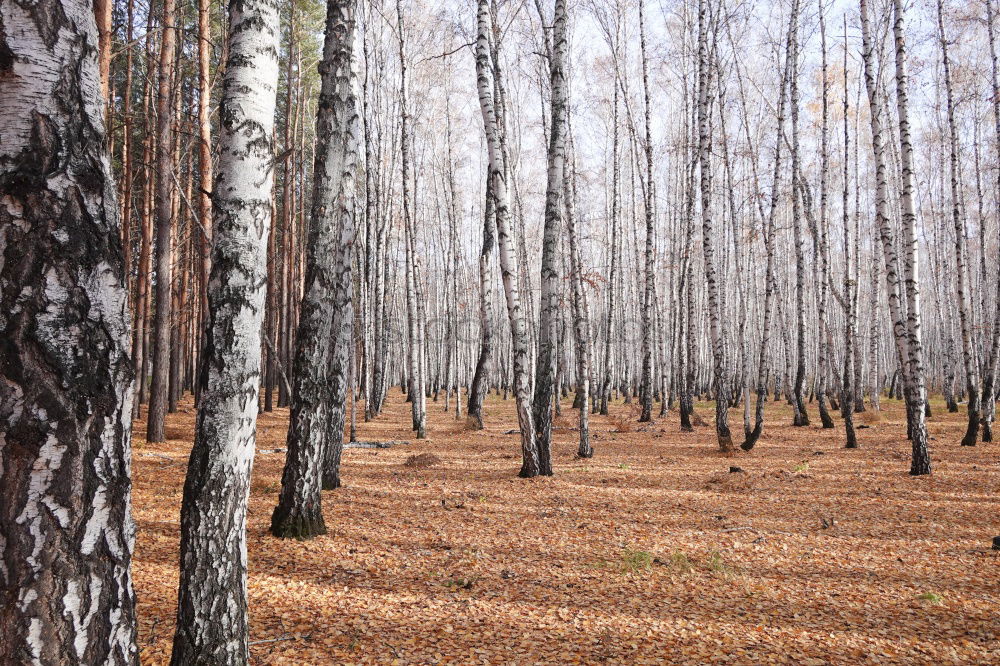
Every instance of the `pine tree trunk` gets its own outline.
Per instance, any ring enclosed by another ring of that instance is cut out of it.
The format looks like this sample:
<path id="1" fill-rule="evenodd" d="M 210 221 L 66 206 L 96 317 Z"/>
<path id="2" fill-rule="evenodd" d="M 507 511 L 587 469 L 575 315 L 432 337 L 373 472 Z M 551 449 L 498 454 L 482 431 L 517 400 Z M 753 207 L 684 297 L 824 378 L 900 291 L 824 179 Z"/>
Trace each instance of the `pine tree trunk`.
<path id="1" fill-rule="evenodd" d="M 146 438 L 148 442 L 165 442 L 164 422 L 168 404 L 171 318 L 172 254 L 173 144 L 172 117 L 172 92 L 176 30 L 176 0 L 163 0 L 157 107 L 156 195 L 156 240 L 155 263 L 156 272 L 155 313 L 152 335 L 152 379 Z"/>
<path id="2" fill-rule="evenodd" d="M 200 230 L 199 239 L 200 260 L 198 266 L 199 271 L 201 326 L 198 331 L 199 341 L 199 348 L 197 356 L 199 369 L 204 361 L 204 349 L 207 345 L 208 293 L 208 284 L 211 267 L 212 237 L 212 203 L 208 193 L 212 188 L 213 171 L 211 137 L 211 87 L 210 83 L 211 7 L 209 0 L 198 0 L 198 68 L 199 100 L 198 104 L 199 154 L 198 164 L 200 193 L 198 197 Z M 272 284 L 269 278 L 268 285 Z"/>
<path id="3" fill-rule="evenodd" d="M 181 512 L 180 580 L 177 619 L 171 664 L 244 663 L 249 659 L 246 568 L 246 516 L 255 447 L 261 360 L 261 338 L 266 287 L 268 238 L 271 225 L 272 137 L 278 75 L 278 18 L 276 5 L 268 0 L 246 0 L 229 6 L 229 60 L 223 85 L 218 173 L 213 190 L 216 226 L 206 315 L 204 361 L 200 373 L 199 404 L 195 439 L 188 466 Z"/>
<path id="4" fill-rule="evenodd" d="M 98 33 L 91 2 L 59 0 L 45 4 L 0 2 L 0 194 L 0 362 L 0 584 L 0 664 L 138 664 L 135 604 L 130 568 L 135 532 L 131 514 L 131 424 L 133 371 L 129 357 L 129 313 L 115 191 L 106 140 L 97 50 Z"/>

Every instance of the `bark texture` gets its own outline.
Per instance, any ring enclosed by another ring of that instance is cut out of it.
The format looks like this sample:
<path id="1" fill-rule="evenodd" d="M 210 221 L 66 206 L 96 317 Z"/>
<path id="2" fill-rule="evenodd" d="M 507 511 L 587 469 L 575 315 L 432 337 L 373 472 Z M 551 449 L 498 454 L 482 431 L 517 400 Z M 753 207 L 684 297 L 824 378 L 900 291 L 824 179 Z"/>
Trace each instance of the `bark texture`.
<path id="1" fill-rule="evenodd" d="M 172 299 L 171 295 L 173 254 L 172 245 L 173 151 L 172 107 L 176 30 L 176 0 L 163 0 L 162 29 L 159 59 L 157 108 L 156 191 L 155 201 L 156 231 L 155 266 L 156 279 L 155 292 L 155 313 L 152 336 L 152 375 L 147 425 L 147 442 L 165 442 L 164 422 L 168 407 Z"/>
<path id="2" fill-rule="evenodd" d="M 487 195 L 492 197 L 496 217 L 500 264 L 513 343 L 513 381 L 522 445 L 522 466 L 520 474 L 523 478 L 539 475 L 540 463 L 531 403 L 527 328 L 523 316 L 514 257 L 514 244 L 510 228 L 509 202 L 502 157 L 502 146 L 490 72 L 489 40 L 491 17 L 488 0 L 479 0 L 477 15 L 476 64 L 477 88 L 487 141 L 489 186 Z"/>
<path id="3" fill-rule="evenodd" d="M 133 372 L 129 356 L 129 314 L 114 183 L 106 147 L 98 56 L 98 31 L 91 2 L 59 0 L 45 3 L 0 2 L 0 396 L 0 664 L 137 664 L 135 601 L 130 570 L 135 530 L 131 516 L 130 449 Z"/>
<path id="4" fill-rule="evenodd" d="M 305 285 L 298 332 L 286 459 L 279 502 L 272 516 L 271 532 L 276 536 L 305 539 L 327 532 L 321 510 L 322 469 L 331 413 L 333 387 L 329 378 L 334 342 L 333 328 L 338 306 L 338 287 L 345 278 L 339 243 L 344 242 L 344 217 L 351 216 L 350 236 L 353 240 L 353 205 L 345 202 L 353 199 L 358 145 L 354 58 L 354 45 L 356 0 L 332 0 L 328 5 L 323 60 L 320 67 L 322 80 L 317 117 L 317 142 Z M 345 279 L 350 283 L 349 269 Z"/>
<path id="5" fill-rule="evenodd" d="M 199 403 L 195 439 L 188 466 L 181 513 L 180 578 L 177 621 L 171 664 L 236 664 L 248 661 L 247 565 L 246 514 L 255 448 L 261 366 L 261 349 L 271 212 L 273 126 L 277 84 L 278 10 L 275 0 L 245 0 L 230 3 L 228 51 L 220 117 L 218 174 L 213 190 L 216 226 L 209 284 L 205 345 L 199 379 Z"/>
<path id="6" fill-rule="evenodd" d="M 522 468 L 521 476 L 552 475 L 551 446 L 553 398 L 557 393 L 556 373 L 560 288 L 558 252 L 563 225 L 562 205 L 563 173 L 565 166 L 565 133 L 567 98 L 565 67 L 567 47 L 567 12 L 565 0 L 555 0 L 549 70 L 551 90 L 551 115 L 548 154 L 548 163 L 541 264 L 541 297 L 533 408 L 538 462 L 538 470 Z"/>

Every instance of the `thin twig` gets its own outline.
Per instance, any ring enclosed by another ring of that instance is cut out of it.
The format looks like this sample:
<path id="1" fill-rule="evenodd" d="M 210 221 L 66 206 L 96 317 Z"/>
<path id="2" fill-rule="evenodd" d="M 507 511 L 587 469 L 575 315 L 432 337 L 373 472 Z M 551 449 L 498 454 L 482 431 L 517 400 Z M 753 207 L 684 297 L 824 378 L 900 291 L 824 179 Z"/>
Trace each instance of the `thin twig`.
<path id="1" fill-rule="evenodd" d="M 265 639 L 261 639 L 249 642 L 250 646 L 261 644 L 292 640 L 308 640 L 312 634 L 293 634 L 291 635 L 285 635 L 277 637 Z"/>

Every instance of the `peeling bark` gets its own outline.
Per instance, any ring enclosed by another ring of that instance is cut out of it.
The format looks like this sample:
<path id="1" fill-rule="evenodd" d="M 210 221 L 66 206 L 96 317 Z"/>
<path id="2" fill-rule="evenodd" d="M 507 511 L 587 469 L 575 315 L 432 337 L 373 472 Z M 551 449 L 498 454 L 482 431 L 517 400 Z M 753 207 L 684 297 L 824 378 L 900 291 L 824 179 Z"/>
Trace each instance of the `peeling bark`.
<path id="1" fill-rule="evenodd" d="M 0 512 L 0 664 L 137 664 L 135 598 L 130 571 L 135 529 L 131 516 L 130 449 L 133 372 L 129 355 L 129 312 L 115 189 L 106 144 L 98 53 L 98 31 L 91 2 L 56 0 L 44 3 L 0 2 L 0 236 L 0 484 L 4 497 Z"/>

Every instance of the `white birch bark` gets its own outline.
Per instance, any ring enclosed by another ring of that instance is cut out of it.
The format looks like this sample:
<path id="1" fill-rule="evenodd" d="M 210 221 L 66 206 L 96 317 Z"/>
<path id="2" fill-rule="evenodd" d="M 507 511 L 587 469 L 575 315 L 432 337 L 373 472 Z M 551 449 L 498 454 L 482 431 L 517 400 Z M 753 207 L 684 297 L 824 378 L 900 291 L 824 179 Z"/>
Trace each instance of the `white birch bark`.
<path id="1" fill-rule="evenodd" d="M 910 475 L 930 474 L 931 463 L 927 447 L 926 398 L 921 331 L 921 312 L 919 282 L 919 252 L 913 196 L 914 183 L 913 164 L 913 151 L 909 131 L 908 88 L 905 39 L 903 29 L 904 18 L 902 0 L 894 0 L 893 32 L 895 47 L 895 74 L 901 169 L 901 188 L 899 199 L 902 228 L 903 275 L 906 303 L 906 371 L 903 376 L 908 408 L 908 427 L 912 450 Z"/>
<path id="2" fill-rule="evenodd" d="M 181 512 L 180 585 L 172 663 L 245 663 L 248 659 L 247 568 L 246 515 L 256 438 L 264 305 L 267 282 L 267 249 L 271 223 L 272 147 L 278 72 L 278 9 L 274 0 L 248 0 L 230 3 L 228 53 L 220 114 L 219 161 L 213 193 L 215 229 L 206 326 L 204 360 L 199 379 L 200 397 L 194 445 L 189 460 Z"/>
<path id="3" fill-rule="evenodd" d="M 131 513 L 131 424 L 133 371 L 129 357 L 129 314 L 115 190 L 107 148 L 97 51 L 98 31 L 91 2 L 58 0 L 44 4 L 0 2 L 0 397 L 0 649 L 0 664 L 137 664 L 135 600 L 130 570 L 135 531 Z"/>
<path id="4" fill-rule="evenodd" d="M 520 477 L 538 476 L 540 469 L 531 404 L 530 383 L 530 372 L 528 360 L 527 330 L 521 310 L 521 300 L 515 272 L 514 245 L 510 229 L 509 201 L 502 159 L 502 152 L 490 73 L 489 34 L 491 18 L 488 0 L 479 0 L 477 15 L 476 66 L 478 95 L 487 140 L 489 188 L 495 207 L 499 256 L 513 345 L 513 384 L 522 444 L 522 465 Z"/>
<path id="5" fill-rule="evenodd" d="M 562 204 L 563 174 L 565 158 L 565 122 L 567 102 L 565 64 L 567 45 L 567 17 L 566 0 L 555 0 L 549 66 L 551 89 L 551 119 L 548 146 L 548 164 L 541 265 L 541 298 L 533 407 L 539 468 L 537 474 L 552 475 L 551 457 L 552 405 L 558 394 L 556 383 L 556 344 L 561 280 L 558 271 L 558 247 L 563 225 Z M 531 470 L 524 469 L 521 474 L 531 476 Z"/>
<path id="6" fill-rule="evenodd" d="M 968 422 L 966 431 L 961 441 L 962 446 L 976 446 L 980 422 L 979 405 L 979 382 L 977 362 L 972 339 L 972 317 L 970 299 L 970 289 L 967 259 L 966 223 L 961 203 L 959 176 L 958 134 L 955 117 L 955 106 L 951 75 L 951 64 L 944 25 L 942 0 L 937 0 L 937 18 L 945 87 L 947 120 L 949 131 L 949 171 L 951 191 L 951 215 L 955 233 L 956 283 L 956 292 L 963 363 L 966 379 Z M 910 178 L 909 186 L 912 190 L 912 164 L 907 160 L 913 160 L 905 149 L 902 156 L 904 164 L 904 187 L 908 187 L 905 178 Z M 912 215 L 912 197 L 904 190 L 905 199 Z"/>
<path id="7" fill-rule="evenodd" d="M 699 64 L 697 121 L 698 125 L 698 156 L 700 181 L 702 245 L 706 276 L 709 324 L 713 362 L 713 387 L 716 405 L 716 433 L 720 450 L 724 452 L 732 451 L 733 444 L 728 422 L 729 391 L 725 375 L 725 346 L 721 322 L 722 306 L 718 288 L 715 257 L 714 226 L 712 216 L 712 182 L 710 116 L 712 105 L 711 87 L 713 79 L 711 62 L 708 51 L 708 33 L 711 29 L 708 4 L 706 0 L 698 0 L 698 60 Z"/>

